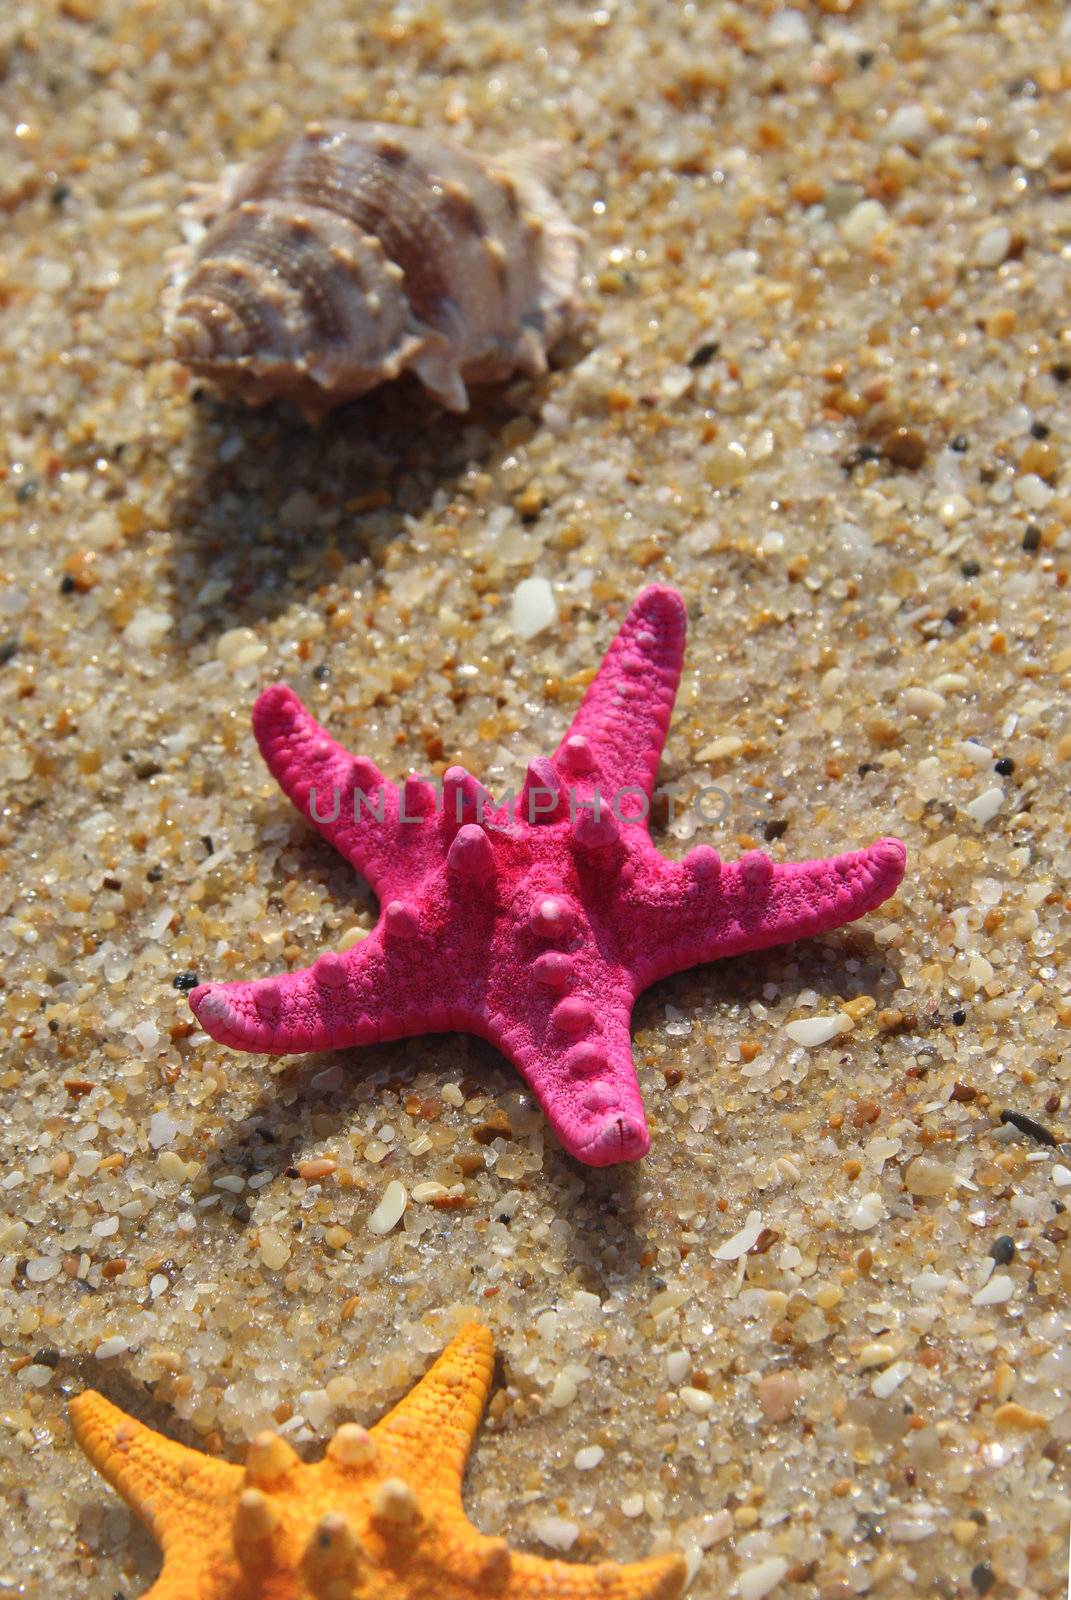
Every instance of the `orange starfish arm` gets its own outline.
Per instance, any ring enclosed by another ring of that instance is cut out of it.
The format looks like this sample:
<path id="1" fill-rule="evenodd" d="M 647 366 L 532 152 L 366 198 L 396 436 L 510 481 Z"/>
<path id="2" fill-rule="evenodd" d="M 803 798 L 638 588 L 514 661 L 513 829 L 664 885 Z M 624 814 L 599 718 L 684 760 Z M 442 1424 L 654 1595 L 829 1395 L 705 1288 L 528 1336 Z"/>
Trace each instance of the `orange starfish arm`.
<path id="1" fill-rule="evenodd" d="M 513 1554 L 510 1581 L 502 1592 L 501 1600 L 576 1600 L 675 1600 L 682 1590 L 686 1574 L 685 1560 L 679 1552 L 630 1564 L 604 1563 L 594 1566 L 545 1561 L 537 1557 L 520 1554 Z"/>
<path id="2" fill-rule="evenodd" d="M 466 1326 L 442 1353 L 422 1380 L 370 1431 L 379 1452 L 392 1471 L 459 1510 L 461 1503 L 461 1484 L 470 1450 L 489 1393 L 494 1361 L 493 1342 L 489 1331 L 477 1323 Z"/>
<path id="3" fill-rule="evenodd" d="M 229 1495 L 235 1495 L 242 1476 L 241 1469 L 188 1448 L 151 1430 L 91 1389 L 70 1401 L 69 1412 L 74 1436 L 92 1464 L 148 1526 L 166 1554 L 187 1541 L 191 1512 L 195 1510 L 203 1523 L 219 1519 L 219 1508 Z M 155 1586 L 152 1600 L 167 1600 L 167 1587 L 158 1594 Z"/>

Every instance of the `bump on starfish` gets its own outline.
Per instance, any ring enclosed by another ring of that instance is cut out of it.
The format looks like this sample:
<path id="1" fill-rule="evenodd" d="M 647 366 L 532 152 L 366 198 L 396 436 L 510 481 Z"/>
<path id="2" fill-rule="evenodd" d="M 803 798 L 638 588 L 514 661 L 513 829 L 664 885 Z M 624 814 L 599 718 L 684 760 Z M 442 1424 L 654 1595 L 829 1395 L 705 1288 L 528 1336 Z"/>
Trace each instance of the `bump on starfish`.
<path id="1" fill-rule="evenodd" d="M 224 1045 L 276 1055 L 363 1044 L 440 1030 L 467 1030 L 493 1042 L 522 1072 L 566 1151 L 593 1166 L 639 1159 L 650 1141 L 632 1058 L 629 1025 L 635 996 L 660 978 L 697 964 L 822 933 L 866 914 L 895 892 L 904 872 L 905 848 L 896 838 L 829 859 L 784 865 L 755 850 L 730 863 L 702 844 L 679 862 L 662 857 L 648 836 L 647 813 L 683 662 L 686 615 L 676 591 L 653 585 L 638 596 L 553 757 L 532 760 L 516 803 L 497 807 L 477 779 L 458 766 L 446 771 L 440 807 L 431 786 L 414 774 L 400 788 L 387 782 L 371 761 L 353 757 L 321 728 L 289 688 L 278 684 L 262 692 L 253 710 L 254 731 L 265 760 L 281 788 L 380 895 L 382 912 L 372 935 L 342 955 L 323 954 L 312 968 L 252 982 L 201 985 L 188 998 L 202 1028 Z"/>
<path id="2" fill-rule="evenodd" d="M 481 1535 L 466 1518 L 460 1497 L 463 1474 L 492 1380 L 493 1344 L 487 1329 L 472 1323 L 455 1338 L 416 1387 L 372 1430 L 345 1423 L 331 1439 L 321 1460 L 304 1464 L 281 1437 L 267 1432 L 252 1443 L 244 1468 L 204 1455 L 157 1434 L 89 1389 L 69 1403 L 73 1434 L 92 1463 L 148 1526 L 163 1549 L 163 1571 L 143 1600 L 533 1600 L 673 1600 L 684 1586 L 685 1562 L 677 1553 L 628 1564 L 576 1565 L 511 1551 L 503 1539 Z"/>

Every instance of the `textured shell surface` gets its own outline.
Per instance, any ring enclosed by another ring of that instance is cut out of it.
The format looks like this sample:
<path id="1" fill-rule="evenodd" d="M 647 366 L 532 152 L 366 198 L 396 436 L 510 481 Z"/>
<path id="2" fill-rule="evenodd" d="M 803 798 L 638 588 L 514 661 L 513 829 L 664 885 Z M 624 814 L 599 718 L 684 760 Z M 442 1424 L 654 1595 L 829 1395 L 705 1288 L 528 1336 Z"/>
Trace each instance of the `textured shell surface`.
<path id="1" fill-rule="evenodd" d="M 548 146 L 488 159 L 429 131 L 373 122 L 313 124 L 223 180 L 197 207 L 209 226 L 176 275 L 167 324 L 173 354 L 193 371 L 254 405 L 281 397 L 297 405 L 310 421 L 409 369 L 446 408 L 461 412 L 469 406 L 467 383 L 496 381 L 517 372 L 535 376 L 546 370 L 547 354 L 575 318 L 580 236 L 553 199 L 544 178 Z"/>

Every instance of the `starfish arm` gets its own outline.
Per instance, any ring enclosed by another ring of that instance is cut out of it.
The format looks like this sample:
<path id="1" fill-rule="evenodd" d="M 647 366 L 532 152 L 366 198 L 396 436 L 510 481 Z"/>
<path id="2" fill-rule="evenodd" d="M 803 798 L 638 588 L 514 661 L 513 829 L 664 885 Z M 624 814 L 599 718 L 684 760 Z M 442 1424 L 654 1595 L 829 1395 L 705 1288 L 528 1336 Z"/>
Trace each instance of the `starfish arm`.
<path id="1" fill-rule="evenodd" d="M 544 1560 L 528 1554 L 513 1554 L 509 1580 L 502 1592 L 501 1600 L 676 1600 L 683 1590 L 687 1570 L 685 1560 L 678 1551 L 664 1556 L 626 1564 L 608 1563 L 586 1565 Z"/>
<path id="2" fill-rule="evenodd" d="M 607 653 L 552 761 L 575 792 L 576 801 L 589 800 L 597 787 L 601 802 L 608 806 L 622 789 L 638 789 L 650 800 L 680 676 L 685 643 L 686 621 L 683 603 L 675 590 L 653 585 L 639 595 Z M 620 801 L 620 816 L 636 819 L 646 815 L 646 807 L 634 793 Z"/>
<path id="3" fill-rule="evenodd" d="M 721 864 L 714 851 L 702 846 L 680 862 L 669 862 L 652 851 L 645 859 L 627 893 L 634 915 L 623 923 L 623 929 L 632 928 L 632 968 L 638 991 L 662 977 L 696 964 L 821 934 L 860 918 L 894 894 L 904 876 L 905 848 L 896 838 L 885 838 L 862 850 L 798 864 L 773 864 L 766 855 L 753 851 L 732 864 Z"/>
<path id="4" fill-rule="evenodd" d="M 202 1523 L 217 1521 L 219 1506 L 229 1494 L 236 1493 L 242 1475 L 239 1467 L 216 1460 L 154 1432 L 92 1390 L 87 1390 L 70 1401 L 69 1414 L 74 1437 L 96 1470 L 109 1482 L 150 1529 L 166 1554 L 187 1543 L 186 1531 L 195 1510 Z"/>
<path id="5" fill-rule="evenodd" d="M 381 899 L 412 885 L 427 865 L 429 827 L 422 826 L 424 815 L 408 815 L 396 786 L 388 782 L 370 760 L 354 757 L 327 733 L 288 686 L 279 684 L 266 689 L 257 699 L 253 713 L 253 730 L 266 764 L 285 794 L 316 828 L 369 882 Z"/>
<path id="6" fill-rule="evenodd" d="M 385 1471 L 397 1474 L 424 1495 L 445 1503 L 445 1509 L 460 1511 L 462 1478 L 490 1389 L 495 1351 L 488 1329 L 473 1322 L 464 1328 L 443 1351 L 426 1375 L 370 1432 Z"/>
<path id="7" fill-rule="evenodd" d="M 150 1589 L 142 1596 L 140 1600 L 217 1600 L 226 1600 L 230 1586 L 227 1582 L 225 1572 L 199 1574 L 192 1550 L 184 1550 L 180 1558 L 167 1563 Z"/>
<path id="8" fill-rule="evenodd" d="M 271 1055 L 304 1053 L 378 1042 L 464 1026 L 463 1014 L 452 1004 L 453 978 L 447 963 L 438 959 L 434 933 L 422 929 L 411 906 L 403 902 L 389 902 L 375 931 L 345 953 L 324 952 L 311 967 L 258 980 L 199 985 L 189 994 L 189 1003 L 202 1028 L 216 1040 L 232 1048 Z"/>
<path id="9" fill-rule="evenodd" d="M 523 1021 L 515 1009 L 493 1018 L 490 1025 L 480 1031 L 512 1060 L 532 1090 L 553 1131 L 568 1154 L 588 1165 L 601 1166 L 640 1159 L 649 1147 L 649 1134 L 633 1061 L 629 1023 L 633 995 L 607 972 L 596 1003 L 584 993 L 588 986 L 582 982 L 563 995 L 551 993 L 546 1002 L 549 1015 L 542 1019 L 529 1011 Z"/>

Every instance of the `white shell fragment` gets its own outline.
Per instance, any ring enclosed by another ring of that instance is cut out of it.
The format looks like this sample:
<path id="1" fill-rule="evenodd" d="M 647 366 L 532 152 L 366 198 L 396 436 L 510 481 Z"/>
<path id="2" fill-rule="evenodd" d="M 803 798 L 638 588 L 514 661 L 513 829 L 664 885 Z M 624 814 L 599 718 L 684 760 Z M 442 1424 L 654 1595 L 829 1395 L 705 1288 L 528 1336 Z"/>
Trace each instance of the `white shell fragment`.
<path id="1" fill-rule="evenodd" d="M 385 1234 L 391 1231 L 400 1220 L 406 1208 L 407 1200 L 407 1191 L 399 1181 L 393 1180 L 388 1183 L 378 1204 L 369 1217 L 367 1223 L 369 1230 L 378 1234 Z"/>
<path id="2" fill-rule="evenodd" d="M 853 1025 L 851 1017 L 841 1011 L 831 1015 L 803 1018 L 785 1024 L 785 1032 L 797 1043 L 807 1048 L 811 1048 L 825 1044 L 842 1034 L 851 1030 Z"/>
<path id="3" fill-rule="evenodd" d="M 384 123 L 316 123 L 233 174 L 196 206 L 209 225 L 191 259 L 187 255 L 169 295 L 168 331 L 174 356 L 197 373 L 255 406 L 280 397 L 296 404 L 313 423 L 343 403 L 410 369 L 446 408 L 461 413 L 469 407 L 467 384 L 500 380 L 518 371 L 535 377 L 546 370 L 548 353 L 575 316 L 580 237 L 545 187 L 548 146 L 486 159 L 436 134 Z"/>

